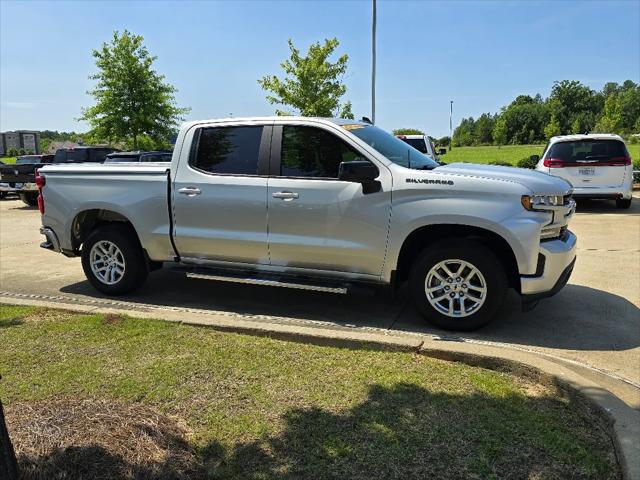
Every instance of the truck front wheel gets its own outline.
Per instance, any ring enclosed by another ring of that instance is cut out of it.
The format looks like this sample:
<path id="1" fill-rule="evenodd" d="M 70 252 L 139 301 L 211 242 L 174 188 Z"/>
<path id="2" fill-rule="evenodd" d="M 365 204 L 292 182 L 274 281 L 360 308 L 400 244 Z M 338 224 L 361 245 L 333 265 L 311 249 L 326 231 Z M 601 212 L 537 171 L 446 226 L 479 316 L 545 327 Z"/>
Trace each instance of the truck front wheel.
<path id="1" fill-rule="evenodd" d="M 120 295 L 132 292 L 141 286 L 148 274 L 142 249 L 134 233 L 124 225 L 107 225 L 94 230 L 83 243 L 81 256 L 83 269 L 87 278 L 94 288 L 103 293 L 110 295 Z"/>
<path id="2" fill-rule="evenodd" d="M 448 240 L 430 246 L 419 256 L 410 273 L 409 284 L 412 299 L 417 308 L 429 322 L 444 329 L 466 331 L 477 329 L 490 322 L 503 302 L 507 287 L 507 280 L 503 266 L 490 249 L 478 242 L 470 240 Z"/>

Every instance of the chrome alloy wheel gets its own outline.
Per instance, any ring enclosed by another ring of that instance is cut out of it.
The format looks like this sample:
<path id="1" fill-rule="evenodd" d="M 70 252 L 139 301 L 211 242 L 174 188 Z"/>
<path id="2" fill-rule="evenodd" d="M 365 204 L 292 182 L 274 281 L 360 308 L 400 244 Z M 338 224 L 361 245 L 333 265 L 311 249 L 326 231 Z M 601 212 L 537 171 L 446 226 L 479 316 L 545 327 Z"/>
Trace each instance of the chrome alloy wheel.
<path id="1" fill-rule="evenodd" d="M 116 244 L 107 240 L 103 240 L 94 244 L 90 252 L 90 264 L 92 272 L 99 281 L 107 285 L 113 285 L 117 283 L 123 278 L 125 271 L 125 262 L 123 254 Z"/>
<path id="2" fill-rule="evenodd" d="M 487 286 L 484 276 L 474 265 L 466 261 L 457 259 L 447 259 L 433 266 L 426 275 L 425 284 L 425 293 L 430 304 L 441 314 L 454 318 L 466 317 L 478 311 L 484 303 L 487 295 Z"/>

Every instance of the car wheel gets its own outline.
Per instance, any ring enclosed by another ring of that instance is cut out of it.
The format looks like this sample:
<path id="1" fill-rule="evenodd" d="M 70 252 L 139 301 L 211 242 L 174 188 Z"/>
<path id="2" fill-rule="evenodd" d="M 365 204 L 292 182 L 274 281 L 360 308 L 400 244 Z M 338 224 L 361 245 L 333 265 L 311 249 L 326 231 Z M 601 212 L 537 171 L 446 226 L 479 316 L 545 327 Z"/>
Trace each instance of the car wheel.
<path id="1" fill-rule="evenodd" d="M 7 192 L 3 192 L 5 191 L 1 192 L 0 193 L 0 199 L 2 199 L 6 198 L 7 194 Z"/>
<path id="2" fill-rule="evenodd" d="M 627 199 L 617 199 L 616 202 L 616 207 L 619 209 L 626 209 L 630 208 L 632 200 L 631 198 Z"/>
<path id="3" fill-rule="evenodd" d="M 30 206 L 37 206 L 37 201 L 38 193 L 36 192 L 31 192 L 27 193 L 20 193 L 19 196 L 22 201 L 26 204 Z"/>
<path id="4" fill-rule="evenodd" d="M 81 256 L 84 273 L 93 287 L 99 291 L 109 295 L 120 295 L 132 292 L 141 286 L 148 274 L 142 249 L 137 238 L 129 227 L 117 225 L 112 225 L 95 229 L 83 243 Z"/>
<path id="5" fill-rule="evenodd" d="M 429 322 L 444 329 L 464 331 L 474 330 L 490 322 L 504 301 L 507 287 L 506 275 L 502 265 L 493 252 L 479 242 L 467 240 L 450 240 L 432 245 L 422 253 L 415 263 L 410 273 L 409 284 L 412 299 L 417 308 Z"/>

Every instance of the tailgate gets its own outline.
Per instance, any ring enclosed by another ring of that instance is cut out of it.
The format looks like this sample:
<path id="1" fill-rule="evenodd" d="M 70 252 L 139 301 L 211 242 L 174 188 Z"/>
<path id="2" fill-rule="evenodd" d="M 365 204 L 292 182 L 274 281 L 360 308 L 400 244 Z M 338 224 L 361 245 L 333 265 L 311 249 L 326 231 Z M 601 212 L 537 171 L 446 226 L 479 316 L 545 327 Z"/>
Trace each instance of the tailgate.
<path id="1" fill-rule="evenodd" d="M 43 166 L 45 164 L 31 164 L 17 165 L 4 165 L 0 166 L 0 181 L 4 183 L 31 183 L 35 182 L 35 169 Z"/>
<path id="2" fill-rule="evenodd" d="M 586 162 L 580 162 L 573 166 L 561 168 L 554 168 L 550 169 L 550 173 L 568 180 L 574 187 L 583 188 L 588 188 L 619 187 L 623 182 L 625 174 L 625 169 L 620 166 L 613 166 L 593 165 Z"/>

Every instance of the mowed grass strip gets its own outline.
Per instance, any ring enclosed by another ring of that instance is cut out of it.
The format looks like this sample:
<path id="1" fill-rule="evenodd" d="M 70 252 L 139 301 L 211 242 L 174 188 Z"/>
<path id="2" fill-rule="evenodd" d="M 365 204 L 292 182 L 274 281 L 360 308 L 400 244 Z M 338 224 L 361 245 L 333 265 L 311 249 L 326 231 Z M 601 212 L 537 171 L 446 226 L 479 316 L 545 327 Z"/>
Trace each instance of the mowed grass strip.
<path id="1" fill-rule="evenodd" d="M 545 145 L 516 145 L 494 146 L 455 147 L 449 152 L 441 156 L 441 160 L 447 163 L 465 162 L 472 163 L 489 164 L 493 162 L 504 162 L 509 163 L 515 166 L 519 160 L 535 155 L 542 156 Z M 627 148 L 632 158 L 637 164 L 640 160 L 640 144 L 627 144 Z"/>
<path id="2" fill-rule="evenodd" d="M 8 424 L 26 478 L 47 478 L 55 472 L 62 478 L 158 478 L 231 478 L 238 479 L 315 478 L 376 479 L 440 478 L 615 478 L 619 476 L 606 423 L 583 403 L 565 397 L 553 387 L 534 384 L 511 375 L 433 359 L 415 353 L 319 346 L 214 331 L 206 328 L 112 315 L 86 315 L 56 310 L 0 305 L 0 396 L 6 407 Z"/>

